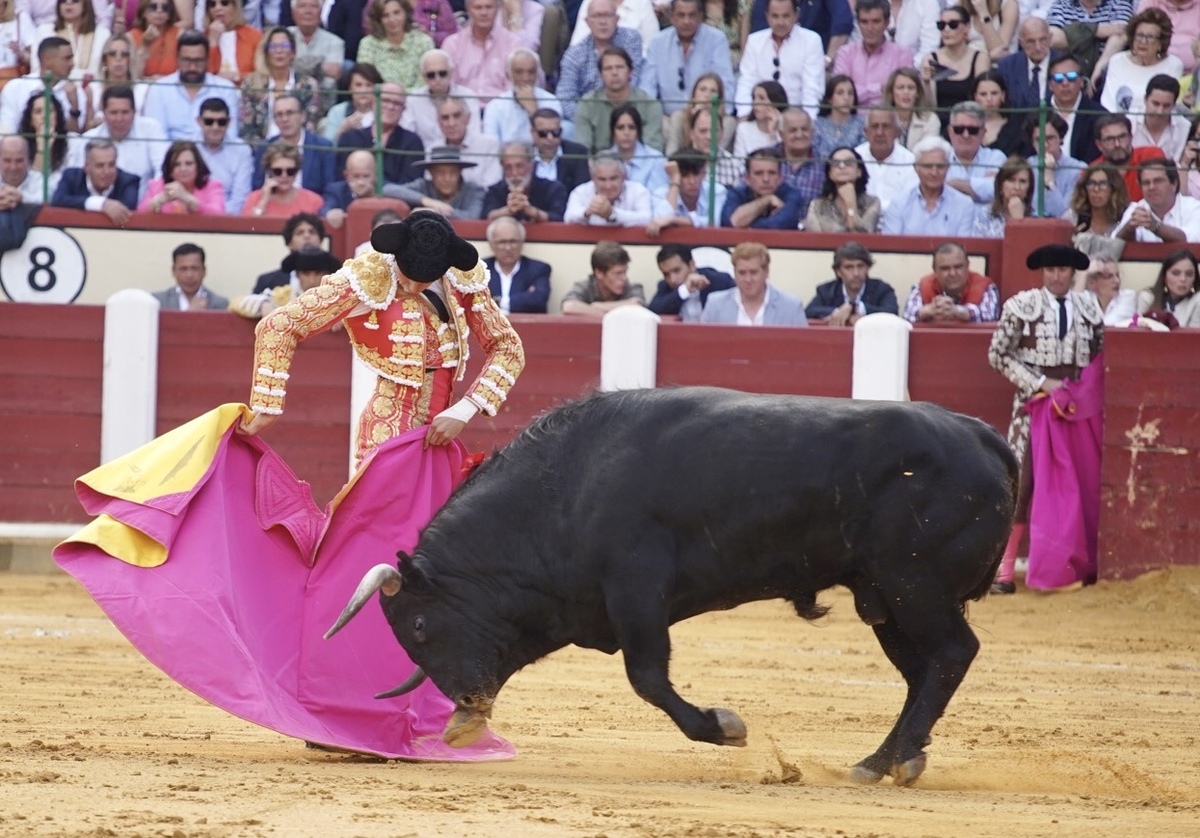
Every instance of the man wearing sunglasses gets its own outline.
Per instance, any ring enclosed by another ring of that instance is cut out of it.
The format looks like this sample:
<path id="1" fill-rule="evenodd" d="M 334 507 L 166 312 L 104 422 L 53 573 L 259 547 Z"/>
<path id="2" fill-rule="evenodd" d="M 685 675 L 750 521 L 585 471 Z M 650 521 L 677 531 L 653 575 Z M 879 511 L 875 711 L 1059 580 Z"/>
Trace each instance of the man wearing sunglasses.
<path id="1" fill-rule="evenodd" d="M 1045 16 L 1051 31 L 1051 46 L 1080 56 L 1095 57 L 1089 70 L 1092 83 L 1097 84 L 1111 57 L 1126 47 L 1127 26 L 1136 6 L 1142 5 L 1131 0 L 1054 0 Z"/>
<path id="2" fill-rule="evenodd" d="M 954 153 L 950 160 L 950 167 L 947 177 L 947 184 L 971 198 L 977 204 L 989 204 L 993 200 L 995 188 L 994 181 L 997 173 L 1006 160 L 1006 154 L 996 149 L 982 147 L 985 121 L 985 113 L 981 105 L 973 101 L 965 101 L 954 105 L 951 110 L 949 120 L 950 143 Z"/>
<path id="3" fill-rule="evenodd" d="M 1068 54 L 1050 60 L 1048 71 L 1049 106 L 1067 123 L 1068 129 L 1062 140 L 1071 157 L 1081 160 L 1090 160 L 1096 155 L 1095 136 L 1095 119 L 1108 112 L 1099 103 L 1084 92 L 1085 82 L 1078 60 Z"/>
<path id="4" fill-rule="evenodd" d="M 143 113 L 157 120 L 171 141 L 181 140 L 202 141 L 202 133 L 198 119 L 202 103 L 211 98 L 218 98 L 225 102 L 230 119 L 226 127 L 227 141 L 236 143 L 239 139 L 237 116 L 240 106 L 239 91 L 230 81 L 207 71 L 209 44 L 207 37 L 199 31 L 188 31 L 180 35 L 176 52 L 179 70 L 163 78 L 151 88 L 146 97 Z M 227 211 L 233 212 L 227 204 Z"/>
<path id="5" fill-rule="evenodd" d="M 802 107 L 815 119 L 824 90 L 825 78 L 824 50 L 818 34 L 800 26 L 797 21 L 797 12 L 792 0 L 767 0 L 767 29 L 748 35 L 739 65 L 737 90 L 735 99 L 738 116 L 744 118 L 751 113 L 753 87 L 762 81 L 775 80 L 784 87 L 790 104 Z"/>
<path id="6" fill-rule="evenodd" d="M 704 22 L 704 3 L 699 0 L 670 0 L 670 25 L 652 38 L 646 50 L 644 69 L 641 78 L 642 89 L 661 100 L 664 115 L 668 116 L 686 106 L 695 81 L 705 72 L 715 72 L 721 77 L 725 91 L 734 90 L 734 78 L 728 39 L 720 30 Z"/>
<path id="7" fill-rule="evenodd" d="M 199 116 L 195 119 L 202 137 L 196 146 L 214 178 L 224 188 L 226 213 L 232 215 L 239 215 L 250 191 L 253 163 L 250 147 L 240 142 L 231 142 L 227 132 L 232 120 L 226 101 L 213 96 L 201 103 Z"/>
<path id="8" fill-rule="evenodd" d="M 274 143 L 283 142 L 299 148 L 302 153 L 302 169 L 296 180 L 295 185 L 322 195 L 326 187 L 337 180 L 337 162 L 332 143 L 320 135 L 307 131 L 305 124 L 305 108 L 300 99 L 290 92 L 277 96 L 272 105 L 272 113 L 278 132 L 267 139 L 255 156 L 252 184 L 255 189 L 261 188 L 265 179 L 262 160 L 266 148 Z"/>
<path id="9" fill-rule="evenodd" d="M 534 113 L 531 123 L 531 139 L 536 152 L 534 160 L 534 172 L 537 177 L 561 183 L 569 195 L 572 190 L 589 180 L 588 149 L 583 145 L 564 139 L 563 119 L 558 113 L 548 109 L 542 109 Z"/>
<path id="10" fill-rule="evenodd" d="M 574 120 L 577 103 L 588 93 L 601 89 L 603 84 L 597 63 L 602 52 L 610 46 L 620 47 L 633 57 L 634 65 L 630 83 L 635 87 L 639 86 L 643 64 L 643 42 L 641 34 L 634 28 L 618 26 L 616 6 L 612 0 L 594 0 L 588 6 L 584 19 L 590 33 L 567 48 L 560 61 L 558 83 L 554 91 L 563 104 L 563 116 L 568 122 Z"/>
<path id="11" fill-rule="evenodd" d="M 424 52 L 419 61 L 420 73 L 426 83 L 412 89 L 406 101 L 400 124 L 402 128 L 417 135 L 426 149 L 442 145 L 447 142 L 438 123 L 437 105 L 451 95 L 466 101 L 470 117 L 470 130 L 477 132 L 482 131 L 481 109 L 474 89 L 454 81 L 454 64 L 449 54 L 439 48 Z"/>

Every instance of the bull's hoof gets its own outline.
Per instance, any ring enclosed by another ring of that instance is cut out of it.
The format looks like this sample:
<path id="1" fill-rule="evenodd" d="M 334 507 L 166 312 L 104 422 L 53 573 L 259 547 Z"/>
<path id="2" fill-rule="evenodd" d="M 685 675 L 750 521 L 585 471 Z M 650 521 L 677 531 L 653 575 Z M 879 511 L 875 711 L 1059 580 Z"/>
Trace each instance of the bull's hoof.
<path id="1" fill-rule="evenodd" d="M 927 756 L 922 753 L 906 761 L 892 765 L 891 772 L 895 785 L 902 786 L 909 786 L 918 779 L 925 769 L 927 762 Z"/>
<path id="2" fill-rule="evenodd" d="M 722 739 L 715 743 L 726 746 L 746 747 L 747 742 L 747 728 L 740 718 L 732 711 L 722 708 L 711 708 L 722 733 Z"/>
<path id="3" fill-rule="evenodd" d="M 884 772 L 870 766 L 864 760 L 851 768 L 849 772 L 849 776 L 851 780 L 859 784 L 868 785 L 878 783 L 884 775 Z"/>
<path id="4" fill-rule="evenodd" d="M 443 742 L 455 748 L 464 748 L 473 745 L 488 729 L 486 716 L 478 713 L 474 713 L 458 708 L 451 716 L 443 733 Z"/>

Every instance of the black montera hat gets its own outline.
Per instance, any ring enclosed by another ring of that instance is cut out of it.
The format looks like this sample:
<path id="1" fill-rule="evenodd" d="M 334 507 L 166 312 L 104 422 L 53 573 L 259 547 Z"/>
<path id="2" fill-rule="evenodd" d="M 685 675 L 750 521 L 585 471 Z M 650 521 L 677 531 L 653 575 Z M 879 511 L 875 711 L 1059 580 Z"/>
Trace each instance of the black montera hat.
<path id="1" fill-rule="evenodd" d="M 426 284 L 436 281 L 452 267 L 468 271 L 478 263 L 478 251 L 474 246 L 457 235 L 449 221 L 432 210 L 415 210 L 403 222 L 380 225 L 371 234 L 371 245 L 377 251 L 395 256 L 398 266 L 405 276 L 416 282 Z"/>
<path id="2" fill-rule="evenodd" d="M 283 271 L 319 271 L 327 275 L 336 272 L 341 266 L 339 260 L 330 253 L 315 245 L 307 245 L 291 253 L 283 260 L 282 267 Z"/>
<path id="3" fill-rule="evenodd" d="M 1026 261 L 1027 267 L 1032 270 L 1053 267 L 1069 267 L 1079 271 L 1085 270 L 1089 267 L 1090 261 L 1089 257 L 1081 251 L 1069 245 L 1059 244 L 1049 244 L 1039 247 L 1030 253 Z"/>

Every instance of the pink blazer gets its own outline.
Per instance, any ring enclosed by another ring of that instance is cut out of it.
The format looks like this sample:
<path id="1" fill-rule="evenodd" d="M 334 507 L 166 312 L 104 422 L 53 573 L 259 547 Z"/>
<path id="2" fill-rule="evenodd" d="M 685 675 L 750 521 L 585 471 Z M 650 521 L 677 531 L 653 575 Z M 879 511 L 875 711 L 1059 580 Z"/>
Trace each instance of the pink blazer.
<path id="1" fill-rule="evenodd" d="M 193 190 L 192 193 L 199 203 L 197 214 L 205 214 L 220 215 L 225 214 L 225 205 L 224 188 L 220 182 L 210 177 L 205 187 Z M 138 212 L 150 212 L 152 200 L 164 191 L 165 181 L 160 177 L 149 182 L 146 194 L 138 207 Z M 169 201 L 163 205 L 161 213 L 182 214 L 187 212 L 179 201 Z"/>

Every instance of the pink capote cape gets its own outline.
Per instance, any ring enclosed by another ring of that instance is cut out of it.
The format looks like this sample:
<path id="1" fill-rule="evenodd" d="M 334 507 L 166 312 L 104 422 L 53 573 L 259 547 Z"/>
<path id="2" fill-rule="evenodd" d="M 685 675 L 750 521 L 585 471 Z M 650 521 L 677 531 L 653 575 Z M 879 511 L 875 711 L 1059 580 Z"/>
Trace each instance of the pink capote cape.
<path id="1" fill-rule="evenodd" d="M 1025 407 L 1031 418 L 1029 455 L 1033 478 L 1029 530 L 1029 561 L 1025 585 L 1037 589 L 1054 589 L 1078 582 L 1093 583 L 1096 579 L 1104 384 L 1102 352 L 1082 372 L 1079 381 L 1067 381 L 1050 396 L 1029 401 Z"/>
<path id="2" fill-rule="evenodd" d="M 155 665 L 198 696 L 244 719 L 300 739 L 391 758 L 439 761 L 476 761 L 512 758 L 516 750 L 490 731 L 470 748 L 451 748 L 439 738 L 454 705 L 428 681 L 406 696 L 375 701 L 373 695 L 403 682 L 414 666 L 394 637 L 377 602 L 369 603 L 334 639 L 322 640 L 368 568 L 415 546 L 419 532 L 458 484 L 465 451 L 460 443 L 423 450 L 424 427 L 380 445 L 324 514 L 314 505 L 309 489 L 262 440 L 235 432 L 236 420 L 222 430 L 231 413 L 226 405 L 222 421 L 190 431 L 199 419 L 78 480 L 75 490 L 87 512 L 111 527 L 133 527 L 130 537 L 166 547 L 166 561 L 155 567 L 136 566 L 137 556 L 112 557 L 97 545 L 71 540 L 54 549 L 55 561 L 83 584 L 121 632 Z M 191 488 L 161 496 L 129 490 L 141 475 L 157 470 L 159 486 L 176 476 L 182 462 L 209 454 L 212 459 Z M 92 477 L 103 472 L 109 478 L 102 487 Z M 158 445 L 174 434 L 171 446 Z M 177 460 L 154 463 L 155 456 Z M 119 478 L 124 465 L 130 478 Z"/>

